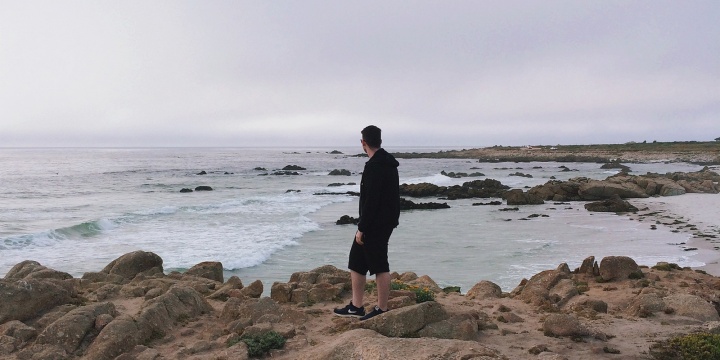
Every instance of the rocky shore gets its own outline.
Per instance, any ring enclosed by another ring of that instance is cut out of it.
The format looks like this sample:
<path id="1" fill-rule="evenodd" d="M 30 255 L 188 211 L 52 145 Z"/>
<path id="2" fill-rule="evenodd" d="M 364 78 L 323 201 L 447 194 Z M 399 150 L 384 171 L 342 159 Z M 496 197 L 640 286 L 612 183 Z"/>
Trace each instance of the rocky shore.
<path id="1" fill-rule="evenodd" d="M 457 158 L 476 159 L 482 162 L 532 162 L 536 161 L 579 162 L 595 162 L 599 163 L 616 162 L 642 163 L 653 162 L 685 162 L 706 165 L 720 165 L 720 141 L 706 142 L 689 141 L 691 142 L 647 142 L 619 144 L 581 145 L 547 145 L 525 146 L 499 146 L 471 149 L 445 151 L 430 153 L 393 153 L 398 158 Z"/>
<path id="2" fill-rule="evenodd" d="M 184 273 L 163 271 L 163 260 L 154 253 L 135 251 L 113 261 L 99 272 L 85 273 L 80 279 L 30 260 L 16 265 L 0 282 L 0 358 L 9 359 L 248 359 L 250 355 L 283 359 L 679 359 L 677 343 L 693 332 L 712 340 L 720 331 L 720 277 L 662 262 L 652 267 L 639 266 L 629 257 L 586 258 L 578 269 L 571 269 L 564 263 L 523 280 L 512 292 L 504 293 L 495 283 L 480 280 L 472 289 L 439 288 L 430 277 L 409 273 L 393 273 L 392 311 L 364 322 L 333 316 L 332 309 L 350 301 L 350 273 L 328 265 L 293 274 L 288 281 L 266 284 L 256 281 L 246 285 L 236 276 L 224 280 L 220 262 L 202 262 Z M 373 283 L 367 287 L 366 307 L 376 302 Z M 270 297 L 262 297 L 264 286 L 271 285 Z"/>

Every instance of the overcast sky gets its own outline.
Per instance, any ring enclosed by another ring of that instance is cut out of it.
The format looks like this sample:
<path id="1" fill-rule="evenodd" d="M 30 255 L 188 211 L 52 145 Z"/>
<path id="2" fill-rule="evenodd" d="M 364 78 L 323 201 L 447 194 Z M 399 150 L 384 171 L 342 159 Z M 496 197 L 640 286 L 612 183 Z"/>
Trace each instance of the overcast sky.
<path id="1" fill-rule="evenodd" d="M 714 140 L 720 135 L 720 0 L 520 1 L 210 1 L 70 1 L 0 0 L 0 146 L 329 146 L 356 145 L 361 128 L 372 123 L 382 128 L 385 146 L 473 146 L 545 144 L 619 143 L 634 141 Z"/>

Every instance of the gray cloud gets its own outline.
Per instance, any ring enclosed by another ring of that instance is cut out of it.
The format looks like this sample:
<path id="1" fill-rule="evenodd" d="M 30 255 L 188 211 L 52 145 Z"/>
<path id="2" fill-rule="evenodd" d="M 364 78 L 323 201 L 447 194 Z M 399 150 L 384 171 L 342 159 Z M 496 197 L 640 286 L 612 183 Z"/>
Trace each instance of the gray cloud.
<path id="1" fill-rule="evenodd" d="M 362 126 L 372 123 L 385 129 L 386 144 L 482 146 L 501 144 L 552 144 L 715 139 L 720 100 L 720 28 L 715 24 L 720 5 L 717 1 L 449 1 L 384 2 L 142 1 L 107 2 L 85 1 L 7 1 L 0 13 L 0 146 L 161 146 L 334 145 L 354 144 Z"/>

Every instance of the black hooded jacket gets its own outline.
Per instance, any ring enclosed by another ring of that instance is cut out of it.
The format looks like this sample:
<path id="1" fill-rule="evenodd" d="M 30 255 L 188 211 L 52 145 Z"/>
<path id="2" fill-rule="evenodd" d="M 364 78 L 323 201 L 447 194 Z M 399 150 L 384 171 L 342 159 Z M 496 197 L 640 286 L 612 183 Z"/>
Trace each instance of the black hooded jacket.
<path id="1" fill-rule="evenodd" d="M 375 153 L 365 164 L 360 187 L 359 217 L 358 230 L 365 233 L 381 230 L 389 230 L 398 226 L 400 213 L 399 206 L 399 183 L 398 170 L 399 162 L 384 149 L 380 148 Z"/>

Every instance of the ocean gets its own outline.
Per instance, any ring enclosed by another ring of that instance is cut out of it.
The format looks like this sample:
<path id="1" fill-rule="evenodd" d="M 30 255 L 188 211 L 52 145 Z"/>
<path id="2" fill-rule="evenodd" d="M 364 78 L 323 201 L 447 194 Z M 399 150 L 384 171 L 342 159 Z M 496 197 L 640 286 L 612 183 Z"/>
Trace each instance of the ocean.
<path id="1" fill-rule="evenodd" d="M 165 271 L 183 271 L 202 261 L 221 261 L 227 278 L 235 274 L 245 283 L 262 279 L 267 294 L 274 281 L 288 282 L 291 273 L 329 264 L 345 269 L 355 226 L 334 224 L 343 215 L 357 216 L 357 198 L 344 193 L 359 190 L 360 173 L 367 158 L 354 156 L 362 152 L 359 148 L 74 148 L 0 149 L 0 276 L 4 276 L 16 263 L 30 259 L 80 278 L 84 272 L 98 271 L 117 257 L 135 250 L 152 251 L 163 258 Z M 523 206 L 517 211 L 499 211 L 507 206 L 476 206 L 472 204 L 500 199 L 442 200 L 429 198 L 412 200 L 416 202 L 448 202 L 450 209 L 404 211 L 390 242 L 390 270 L 428 275 L 442 286 L 460 286 L 464 292 L 481 280 L 491 280 L 510 292 L 522 279 L 565 262 L 574 269 L 588 256 L 628 255 L 645 266 L 665 261 L 693 267 L 705 265 L 694 257 L 698 250 L 687 251 L 681 246 L 691 235 L 660 228 L 652 231 L 647 224 L 629 220 L 629 216 L 585 211 L 581 202 Z M 561 180 L 579 176 L 602 179 L 615 173 L 595 163 L 482 163 L 469 159 L 400 159 L 400 183 L 428 182 L 446 186 L 490 177 L 516 189 L 546 183 L 553 176 Z M 699 171 L 701 166 L 683 163 L 655 163 L 651 164 L 629 164 L 635 174 L 648 172 Z M 456 179 L 439 174 L 445 172 L 485 173 L 485 177 Z M 441 148 L 387 148 L 389 152 L 437 151 Z M 290 164 L 299 166 L 298 175 L 274 175 Z M 328 175 L 333 169 L 349 169 L 351 176 Z M 179 192 L 209 185 L 213 191 Z M 518 171 L 533 177 L 510 176 Z M 573 171 L 562 171 L 563 164 Z"/>

